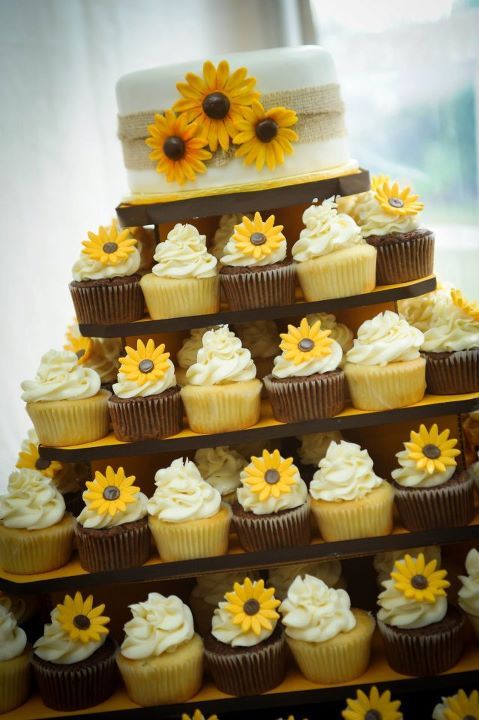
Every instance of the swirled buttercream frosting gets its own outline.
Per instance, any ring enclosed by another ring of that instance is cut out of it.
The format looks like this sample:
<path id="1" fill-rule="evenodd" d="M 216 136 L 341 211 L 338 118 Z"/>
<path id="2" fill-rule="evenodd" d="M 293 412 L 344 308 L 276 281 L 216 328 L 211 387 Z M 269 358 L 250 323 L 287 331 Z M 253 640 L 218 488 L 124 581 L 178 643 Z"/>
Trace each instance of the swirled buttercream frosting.
<path id="1" fill-rule="evenodd" d="M 409 361 L 419 358 L 419 349 L 423 342 L 424 337 L 422 332 L 416 328 L 408 324 L 406 320 L 394 312 L 387 310 L 364 322 L 359 328 L 353 346 L 346 354 L 346 361 L 355 364 L 373 366 L 384 366 L 392 362 Z"/>
<path id="2" fill-rule="evenodd" d="M 269 320 L 259 320 L 244 324 L 234 327 L 243 344 L 251 353 L 253 359 L 260 358 L 269 358 L 273 357 L 277 354 L 280 340 L 277 324 L 273 321 Z"/>
<path id="3" fill-rule="evenodd" d="M 300 436 L 298 439 L 302 442 L 297 452 L 301 462 L 305 465 L 318 465 L 325 455 L 329 446 L 332 441 L 338 443 L 343 439 L 340 431 L 329 431 L 325 432 L 312 433 Z"/>
<path id="4" fill-rule="evenodd" d="M 22 391 L 22 399 L 26 402 L 52 401 L 73 399 L 78 400 L 91 397 L 97 394 L 100 389 L 101 381 L 97 372 L 90 368 L 78 365 L 78 359 L 75 353 L 68 351 L 57 351 L 52 349 L 42 356 L 40 366 L 34 380 L 26 380 L 21 383 Z"/>
<path id="5" fill-rule="evenodd" d="M 354 500 L 363 497 L 381 485 L 384 481 L 374 473 L 372 460 L 367 451 L 356 444 L 344 441 L 337 443 L 333 441 L 329 446 L 326 454 L 319 464 L 319 469 L 315 472 L 310 487 L 310 494 L 314 499 L 332 502 Z"/>
<path id="6" fill-rule="evenodd" d="M 37 530 L 50 527 L 61 521 L 65 513 L 65 503 L 63 497 L 56 487 L 52 479 L 46 477 L 36 470 L 23 468 L 12 473 L 9 477 L 6 494 L 0 496 L 0 523 L 6 527 L 30 530 Z"/>
<path id="7" fill-rule="evenodd" d="M 158 244 L 154 256 L 156 263 L 152 269 L 152 273 L 161 278 L 173 278 L 180 279 L 191 278 L 202 279 L 212 277 L 217 274 L 217 259 L 206 250 L 206 236 L 200 234 L 195 226 L 188 224 L 178 224 L 168 233 L 166 240 Z"/>
<path id="8" fill-rule="evenodd" d="M 237 488 L 241 485 L 240 476 L 241 471 L 247 464 L 246 460 L 233 448 L 224 446 L 213 448 L 205 448 L 197 450 L 195 454 L 195 462 L 202 477 L 211 485 L 219 491 L 222 496 L 235 492 Z"/>
<path id="9" fill-rule="evenodd" d="M 374 192 L 371 191 L 357 196 L 357 201 L 351 211 L 352 216 L 361 230 L 362 236 L 366 238 L 373 235 L 382 236 L 397 233 L 405 233 L 417 229 L 419 225 L 417 215 L 393 215 L 385 211 L 375 197 Z"/>
<path id="10" fill-rule="evenodd" d="M 462 586 L 458 593 L 458 601 L 461 608 L 468 614 L 479 617 L 479 551 L 473 548 L 467 553 L 465 564 L 467 575 L 459 576 Z"/>
<path id="11" fill-rule="evenodd" d="M 27 638 L 23 629 L 18 627 L 17 623 L 12 613 L 5 608 L 1 603 L 0 606 L 0 662 L 13 659 L 21 655 L 25 649 L 27 642 Z"/>
<path id="12" fill-rule="evenodd" d="M 338 560 L 312 562 L 275 567 L 268 570 L 268 584 L 274 587 L 277 597 L 282 598 L 286 597 L 289 589 L 293 582 L 298 576 L 302 577 L 307 575 L 312 576 L 323 581 L 329 587 L 335 586 L 339 580 L 341 575 L 341 562 Z"/>
<path id="13" fill-rule="evenodd" d="M 292 247 L 293 258 L 297 263 L 315 259 L 325 255 L 363 243 L 360 230 L 352 217 L 337 211 L 337 205 L 334 198 L 330 198 L 319 204 L 313 204 L 303 212 L 303 221 L 305 228 L 301 230 L 299 239 Z"/>
<path id="14" fill-rule="evenodd" d="M 250 351 L 243 347 L 240 339 L 230 330 L 226 324 L 217 329 L 207 331 L 202 337 L 202 346 L 198 351 L 197 360 L 187 371 L 186 377 L 191 385 L 215 385 L 236 382 L 250 381 L 256 377 L 256 368 L 251 357 Z"/>

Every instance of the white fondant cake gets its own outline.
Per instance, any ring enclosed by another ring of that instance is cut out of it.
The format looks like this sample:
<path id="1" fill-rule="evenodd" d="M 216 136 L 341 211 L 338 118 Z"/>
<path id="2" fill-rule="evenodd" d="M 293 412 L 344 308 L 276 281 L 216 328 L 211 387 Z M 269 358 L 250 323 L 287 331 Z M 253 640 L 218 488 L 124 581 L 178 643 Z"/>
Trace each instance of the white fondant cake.
<path id="1" fill-rule="evenodd" d="M 180 195 L 205 194 L 223 189 L 229 191 L 268 184 L 272 186 L 301 181 L 303 175 L 313 179 L 352 172 L 358 166 L 350 157 L 344 121 L 344 108 L 341 100 L 334 62 L 329 52 L 317 46 L 271 49 L 211 57 L 208 70 L 200 60 L 141 71 L 122 76 L 116 87 L 119 116 L 119 136 L 122 142 L 131 193 Z M 198 135 L 206 133 L 210 122 L 204 113 L 211 112 L 211 126 L 216 124 L 219 106 L 220 121 L 229 132 L 229 138 L 223 140 L 223 148 L 210 140 L 203 148 L 209 157 L 194 161 L 188 177 L 168 176 L 166 166 L 178 165 L 178 140 L 167 160 L 162 160 L 165 134 L 156 132 L 157 146 L 156 158 L 149 158 L 155 146 L 145 141 L 153 132 L 148 129 L 155 121 L 155 114 L 163 114 L 181 100 L 191 108 L 174 108 L 177 116 L 185 115 L 189 122 L 196 122 Z M 268 119 L 266 124 L 282 127 L 281 117 L 286 119 L 287 130 L 269 157 L 267 147 L 276 144 L 268 138 L 269 127 L 261 140 L 255 130 L 258 113 L 280 106 L 285 112 Z M 235 156 L 242 142 L 248 143 L 245 125 L 238 129 L 238 120 L 247 117 L 253 129 L 255 146 L 245 145 L 241 156 Z M 204 98 L 214 93 L 216 102 L 221 101 L 212 110 L 204 105 Z M 257 154 L 263 153 L 264 166 L 258 170 Z M 231 77 L 239 68 L 245 68 L 244 73 Z M 229 68 L 219 64 L 226 59 Z M 256 121 L 251 112 L 252 104 L 256 114 Z M 230 94 L 231 104 L 223 99 Z M 181 82 L 184 92 L 176 87 Z"/>

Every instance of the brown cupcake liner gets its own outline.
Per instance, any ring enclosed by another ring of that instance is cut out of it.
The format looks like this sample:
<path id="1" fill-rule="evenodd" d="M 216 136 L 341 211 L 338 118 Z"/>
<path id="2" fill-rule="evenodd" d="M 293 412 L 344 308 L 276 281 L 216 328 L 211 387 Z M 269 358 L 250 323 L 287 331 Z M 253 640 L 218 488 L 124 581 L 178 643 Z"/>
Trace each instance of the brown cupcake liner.
<path id="1" fill-rule="evenodd" d="M 143 519 L 102 530 L 84 528 L 77 521 L 75 528 L 77 547 L 82 568 L 91 572 L 98 572 L 106 570 L 117 570 L 144 565 L 150 554 L 150 535 L 147 516 Z"/>
<path id="2" fill-rule="evenodd" d="M 58 664 L 43 660 L 34 653 L 32 662 L 36 683 L 43 701 L 47 707 L 57 710 L 66 711 L 73 711 L 94 706 L 108 699 L 114 691 L 117 672 L 115 659 L 116 645 L 111 638 L 107 638 L 104 644 L 90 657 L 83 661 L 71 664 Z"/>
<path id="3" fill-rule="evenodd" d="M 263 379 L 272 407 L 274 417 L 278 420 L 284 422 L 291 422 L 331 417 L 341 412 L 345 405 L 345 378 L 343 370 L 336 370 L 331 372 L 302 377 L 279 380 L 270 375 Z"/>
<path id="4" fill-rule="evenodd" d="M 282 628 L 278 625 L 271 637 L 255 646 L 246 648 L 234 648 L 217 641 L 210 633 L 205 640 L 205 654 L 206 666 L 213 678 L 214 683 L 221 691 L 231 695 L 239 696 L 260 694 L 272 689 L 281 683 L 285 676 L 286 666 L 287 648 Z"/>
<path id="5" fill-rule="evenodd" d="M 73 281 L 69 286 L 78 322 L 83 323 L 100 323 L 105 324 L 129 322 L 141 319 L 144 313 L 145 302 L 139 281 L 140 275 L 132 275 L 132 276 L 98 280 Z"/>
<path id="6" fill-rule="evenodd" d="M 368 243 L 377 249 L 376 281 L 378 285 L 388 285 L 406 282 L 425 277 L 433 273 L 435 236 L 431 231 L 413 231 L 415 232 L 383 237 L 374 236 L 374 239 L 366 238 Z"/>
<path id="7" fill-rule="evenodd" d="M 223 267 L 220 272 L 220 279 L 221 285 L 231 310 L 255 309 L 259 307 L 278 306 L 293 304 L 295 300 L 295 268 L 292 262 L 287 260 L 286 264 L 280 263 L 255 269 L 241 268 L 241 270 Z"/>
<path id="8" fill-rule="evenodd" d="M 426 381 L 428 393 L 443 395 L 469 393 L 479 391 L 479 348 L 445 353 L 424 353 L 426 360 Z"/>
<path id="9" fill-rule="evenodd" d="M 382 636 L 387 660 L 392 669 L 404 675 L 421 676 L 433 676 L 444 672 L 455 665 L 459 660 L 462 654 L 464 642 L 465 619 L 462 613 L 450 605 L 446 615 L 442 621 L 423 628 L 410 630 L 397 628 L 378 620 L 378 626 Z"/>
<path id="10" fill-rule="evenodd" d="M 171 436 L 180 432 L 182 426 L 183 406 L 179 386 L 175 386 L 162 393 L 145 397 L 129 398 L 120 398 L 114 395 L 107 401 L 114 434 L 117 439 L 127 442 L 142 440 L 159 439 Z"/>
<path id="11" fill-rule="evenodd" d="M 233 506 L 233 526 L 238 536 L 241 546 L 248 551 L 253 551 L 265 549 L 272 549 L 309 544 L 311 536 L 311 527 L 309 502 L 296 508 L 266 515 L 256 515 L 251 512 L 245 512 L 239 503 L 235 502 Z"/>
<path id="12" fill-rule="evenodd" d="M 411 531 L 465 526 L 471 522 L 474 516 L 474 479 L 464 471 L 442 485 L 422 488 L 404 487 L 394 481 L 395 504 L 404 527 Z"/>

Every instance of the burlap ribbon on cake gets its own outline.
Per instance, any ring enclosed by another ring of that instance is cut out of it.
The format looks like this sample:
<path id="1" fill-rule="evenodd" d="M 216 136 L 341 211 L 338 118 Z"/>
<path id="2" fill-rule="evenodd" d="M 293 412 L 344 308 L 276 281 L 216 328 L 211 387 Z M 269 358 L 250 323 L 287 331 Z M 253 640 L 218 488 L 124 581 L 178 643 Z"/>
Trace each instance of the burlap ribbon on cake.
<path id="1" fill-rule="evenodd" d="M 298 143 L 309 143 L 319 141 L 325 141 L 346 135 L 344 119 L 344 105 L 340 95 L 339 84 L 328 84 L 330 85 L 306 87 L 294 90 L 279 91 L 263 95 L 261 99 L 263 104 L 267 108 L 282 106 L 295 110 L 298 116 L 298 121 L 294 128 L 299 137 Z M 152 168 L 153 164 L 149 157 L 151 150 L 145 143 L 148 133 L 148 125 L 153 123 L 155 114 L 164 112 L 161 110 L 150 110 L 118 117 L 118 136 L 122 143 L 125 167 L 132 170 L 143 170 Z M 217 167 L 226 166 L 233 157 L 236 149 L 233 145 L 228 152 L 218 149 L 207 164 Z"/>

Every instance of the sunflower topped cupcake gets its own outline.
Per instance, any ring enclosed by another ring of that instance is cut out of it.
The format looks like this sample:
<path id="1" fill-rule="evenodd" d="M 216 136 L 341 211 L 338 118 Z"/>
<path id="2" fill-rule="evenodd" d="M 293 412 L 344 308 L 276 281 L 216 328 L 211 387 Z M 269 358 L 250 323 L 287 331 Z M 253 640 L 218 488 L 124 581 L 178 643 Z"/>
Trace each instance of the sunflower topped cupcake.
<path id="1" fill-rule="evenodd" d="M 119 358 L 122 348 L 122 342 L 121 338 L 91 338 L 81 335 L 77 323 L 75 322 L 68 326 L 64 345 L 62 349 L 74 352 L 77 355 L 79 364 L 89 367 L 96 371 L 100 376 L 102 387 L 111 390 L 111 385 L 116 379 L 119 363 Z"/>
<path id="2" fill-rule="evenodd" d="M 359 688 L 355 698 L 347 698 L 347 708 L 341 713 L 344 720 L 403 720 L 403 714 L 399 709 L 401 705 L 400 700 L 391 700 L 391 692 L 387 690 L 380 694 L 376 686 L 373 686 L 368 695 Z"/>
<path id="3" fill-rule="evenodd" d="M 472 691 L 469 695 L 462 689 L 459 689 L 457 693 L 451 696 L 446 697 L 442 697 L 442 701 L 434 707 L 432 716 L 433 720 L 479 720 L 479 692 L 477 689 Z"/>

